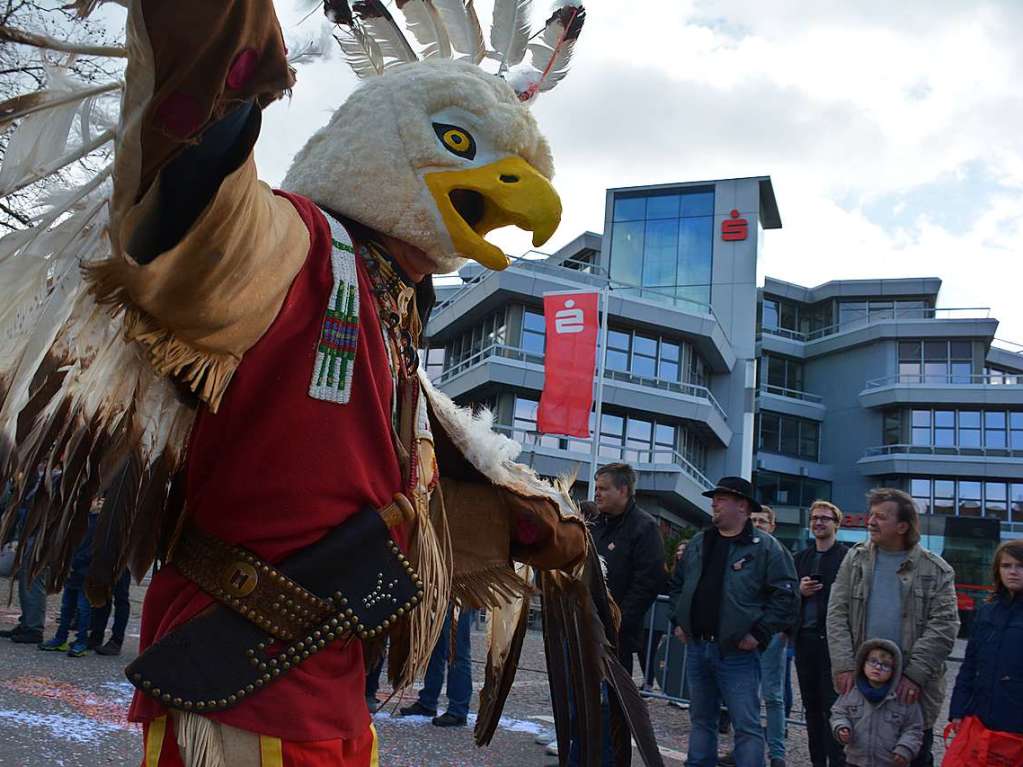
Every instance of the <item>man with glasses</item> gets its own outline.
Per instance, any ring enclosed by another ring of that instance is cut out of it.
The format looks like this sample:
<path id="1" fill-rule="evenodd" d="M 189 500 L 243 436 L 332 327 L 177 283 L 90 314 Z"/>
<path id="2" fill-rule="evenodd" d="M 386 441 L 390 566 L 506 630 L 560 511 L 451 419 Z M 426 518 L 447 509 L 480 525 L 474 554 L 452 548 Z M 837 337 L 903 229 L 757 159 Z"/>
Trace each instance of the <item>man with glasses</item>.
<path id="1" fill-rule="evenodd" d="M 826 627 L 826 620 L 831 587 L 848 548 L 837 540 L 837 532 L 841 524 L 842 512 L 838 507 L 826 501 L 818 500 L 811 505 L 809 513 L 809 528 L 814 544 L 798 553 L 795 558 L 801 600 L 799 621 L 793 629 L 793 639 L 796 650 L 795 664 L 805 713 L 810 756 L 813 767 L 840 767 L 845 765 L 843 746 L 831 735 L 829 722 L 832 706 L 837 698 L 833 685 Z"/>

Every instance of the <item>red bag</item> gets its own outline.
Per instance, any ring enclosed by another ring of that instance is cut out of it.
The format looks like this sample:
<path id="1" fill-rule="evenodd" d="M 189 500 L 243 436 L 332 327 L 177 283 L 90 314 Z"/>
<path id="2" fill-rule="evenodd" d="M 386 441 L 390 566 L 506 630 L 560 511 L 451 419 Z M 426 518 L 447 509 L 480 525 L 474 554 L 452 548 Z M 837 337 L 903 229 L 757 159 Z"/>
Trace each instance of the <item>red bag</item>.
<path id="1" fill-rule="evenodd" d="M 976 716 L 964 717 L 958 732 L 953 733 L 953 724 L 946 725 L 943 735 L 947 747 L 941 767 L 1023 767 L 1023 736 L 1011 733 L 991 730 L 987 729 Z M 949 734 L 954 734 L 954 740 L 949 744 Z"/>

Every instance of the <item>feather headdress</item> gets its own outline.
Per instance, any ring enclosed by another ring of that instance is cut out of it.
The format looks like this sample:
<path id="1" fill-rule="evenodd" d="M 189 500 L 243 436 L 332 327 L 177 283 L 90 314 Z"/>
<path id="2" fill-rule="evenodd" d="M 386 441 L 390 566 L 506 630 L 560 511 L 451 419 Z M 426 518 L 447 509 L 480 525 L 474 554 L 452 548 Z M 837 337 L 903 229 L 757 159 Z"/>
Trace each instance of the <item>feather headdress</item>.
<path id="1" fill-rule="evenodd" d="M 328 19 L 339 27 L 335 36 L 349 64 L 360 78 L 382 75 L 388 68 L 435 57 L 469 60 L 481 66 L 487 60 L 498 62 L 496 74 L 506 79 L 523 102 L 531 101 L 538 93 L 550 90 L 566 76 L 574 45 L 585 21 L 585 10 L 579 0 L 556 0 L 545 26 L 535 34 L 531 34 L 532 0 L 495 0 L 488 47 L 472 0 L 397 0 L 397 7 L 404 19 L 406 27 L 419 48 L 418 54 L 381 0 L 325 0 L 324 7 Z"/>

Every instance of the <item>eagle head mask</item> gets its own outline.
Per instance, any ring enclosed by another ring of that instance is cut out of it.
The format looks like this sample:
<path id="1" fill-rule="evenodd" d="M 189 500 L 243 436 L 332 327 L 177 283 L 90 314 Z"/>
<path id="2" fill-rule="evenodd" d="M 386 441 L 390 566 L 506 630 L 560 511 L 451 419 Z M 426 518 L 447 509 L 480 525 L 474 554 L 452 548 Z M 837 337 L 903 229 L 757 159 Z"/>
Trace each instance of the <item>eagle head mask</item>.
<path id="1" fill-rule="evenodd" d="M 508 83 L 470 63 L 440 59 L 397 67 L 363 84 L 297 154 L 282 186 L 344 215 L 415 246 L 426 253 L 439 273 L 456 269 L 464 259 L 472 259 L 491 269 L 503 269 L 509 262 L 503 251 L 485 239 L 487 232 L 510 224 L 531 232 L 534 247 L 548 241 L 560 222 L 561 202 L 550 182 L 553 171 L 551 152 L 532 115 Z"/>
<path id="2" fill-rule="evenodd" d="M 496 0 L 488 49 L 470 0 L 397 0 L 421 53 L 417 53 L 380 0 L 362 0 L 350 4 L 336 0 L 325 5 L 348 63 L 365 81 L 296 155 L 281 187 L 305 196 L 332 210 L 421 249 L 431 262 L 434 272 L 453 271 L 467 258 L 498 271 L 510 263 L 501 249 L 484 239 L 491 230 L 512 225 L 531 232 L 534 248 L 548 241 L 560 222 L 561 202 L 550 181 L 553 174 L 551 151 L 527 106 L 536 93 L 552 89 L 564 76 L 586 12 L 576 0 L 557 0 L 544 29 L 530 36 L 527 1 Z M 483 61 L 497 61 L 496 73 L 484 71 Z"/>

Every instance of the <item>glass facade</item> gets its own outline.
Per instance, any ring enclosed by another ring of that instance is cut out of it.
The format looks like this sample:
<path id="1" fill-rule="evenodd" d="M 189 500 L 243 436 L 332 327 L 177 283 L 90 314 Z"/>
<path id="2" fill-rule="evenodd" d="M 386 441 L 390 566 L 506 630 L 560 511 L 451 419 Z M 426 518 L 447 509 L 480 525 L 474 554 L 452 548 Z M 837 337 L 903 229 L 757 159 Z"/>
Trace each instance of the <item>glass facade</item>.
<path id="1" fill-rule="evenodd" d="M 1009 480 L 980 480 L 972 478 L 910 477 L 909 482 L 909 491 L 922 513 L 939 515 L 996 518 L 1006 522 L 1023 522 L 1023 483 Z"/>
<path id="2" fill-rule="evenodd" d="M 900 341 L 898 345 L 899 365 L 899 382 L 907 383 L 939 384 L 943 383 L 960 384 L 971 384 L 973 369 L 972 356 L 972 341 L 925 340 L 923 341 Z"/>
<path id="3" fill-rule="evenodd" d="M 608 346 L 605 366 L 607 371 L 624 373 L 643 378 L 706 387 L 709 373 L 706 363 L 690 342 L 612 326 L 608 328 Z M 531 309 L 524 309 L 520 346 L 532 354 L 543 355 L 545 346 L 545 328 L 543 314 Z"/>
<path id="4" fill-rule="evenodd" d="M 820 424 L 818 422 L 793 416 L 764 411 L 759 414 L 758 441 L 758 449 L 769 452 L 817 462 L 819 458 Z"/>
<path id="5" fill-rule="evenodd" d="M 960 452 L 1023 451 L 1023 411 L 984 409 L 915 408 L 907 411 L 890 410 L 885 413 L 883 425 L 883 442 L 886 446 L 904 444 L 922 448 L 955 448 Z M 902 426 L 903 412 L 908 418 L 908 443 L 904 443 Z"/>
<path id="6" fill-rule="evenodd" d="M 771 354 L 763 354 L 760 359 L 758 370 L 761 385 L 765 385 L 771 389 L 787 390 L 793 392 L 803 392 L 803 362 Z"/>
<path id="7" fill-rule="evenodd" d="M 503 307 L 489 315 L 482 321 L 449 342 L 444 349 L 444 364 L 446 370 L 454 368 L 463 363 L 469 363 L 474 356 L 493 346 L 506 344 L 506 311 Z"/>
<path id="8" fill-rule="evenodd" d="M 807 508 L 816 500 L 831 500 L 831 483 L 825 480 L 820 480 L 811 478 L 768 471 L 758 470 L 754 475 L 753 482 L 757 499 L 762 503 L 780 506 L 796 506 Z"/>
<path id="9" fill-rule="evenodd" d="M 663 296 L 668 299 L 681 299 L 709 305 L 713 257 L 714 205 L 714 188 L 695 188 L 676 191 L 632 196 L 617 196 L 614 201 L 610 256 L 610 277 L 615 284 L 615 290 L 647 297 Z"/>
<path id="10" fill-rule="evenodd" d="M 623 461 L 631 463 L 657 463 L 668 464 L 677 462 L 676 452 L 701 471 L 705 471 L 707 456 L 706 444 L 694 430 L 682 424 L 604 411 L 601 418 L 599 454 L 604 461 Z M 514 401 L 513 438 L 524 445 L 548 447 L 586 454 L 592 449 L 590 441 L 537 433 L 536 420 L 538 401 L 518 394 Z M 590 413 L 590 430 L 593 431 L 594 413 Z"/>

